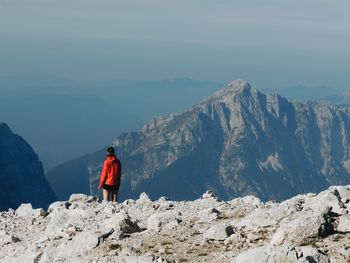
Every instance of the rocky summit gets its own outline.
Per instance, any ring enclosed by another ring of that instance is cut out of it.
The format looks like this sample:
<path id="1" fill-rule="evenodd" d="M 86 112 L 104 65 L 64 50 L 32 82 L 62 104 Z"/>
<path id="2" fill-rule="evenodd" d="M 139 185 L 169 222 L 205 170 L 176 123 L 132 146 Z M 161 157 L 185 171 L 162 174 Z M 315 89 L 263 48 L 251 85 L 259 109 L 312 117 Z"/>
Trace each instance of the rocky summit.
<path id="1" fill-rule="evenodd" d="M 321 102 L 290 101 L 276 94 L 263 94 L 244 80 L 236 80 L 200 103 L 183 112 L 157 118 L 147 123 L 141 130 L 124 134 L 115 139 L 113 143 L 117 150 L 117 154 L 123 165 L 123 176 L 121 188 L 121 198 L 137 198 L 143 190 L 155 198 L 165 195 L 175 200 L 192 200 L 197 198 L 207 189 L 212 190 L 218 197 L 227 200 L 244 195 L 255 195 L 264 201 L 271 200 L 282 201 L 297 194 L 322 191 L 331 185 L 343 185 L 350 184 L 350 105 L 336 106 Z M 80 192 L 91 195 L 99 195 L 97 188 L 105 152 L 104 148 L 103 150 L 63 164 L 48 173 L 47 177 L 54 190 L 62 200 L 68 199 L 71 193 Z"/>
<path id="2" fill-rule="evenodd" d="M 194 201 L 172 201 L 165 197 L 153 201 L 143 192 L 137 200 L 129 199 L 121 203 L 100 201 L 94 197 L 81 194 L 72 194 L 68 201 L 62 201 L 51 204 L 47 211 L 40 209 L 33 209 L 30 204 L 23 204 L 16 209 L 0 213 L 0 263 L 25 262 L 47 263 L 55 262 L 90 263 L 109 262 L 141 263 L 156 262 L 193 262 L 248 263 L 295 262 L 342 263 L 350 261 L 350 185 L 348 186 L 333 186 L 326 190 L 317 194 L 311 193 L 297 196 L 279 203 L 270 201 L 265 203 L 253 196 L 247 196 L 226 201 L 220 201 L 210 190 Z"/>

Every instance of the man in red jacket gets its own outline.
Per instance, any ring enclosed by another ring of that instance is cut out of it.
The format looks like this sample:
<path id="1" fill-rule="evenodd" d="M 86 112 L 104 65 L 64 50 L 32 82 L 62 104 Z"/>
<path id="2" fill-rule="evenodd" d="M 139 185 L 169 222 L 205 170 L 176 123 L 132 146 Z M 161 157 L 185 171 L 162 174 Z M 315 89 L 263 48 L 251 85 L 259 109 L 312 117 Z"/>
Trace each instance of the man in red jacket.
<path id="1" fill-rule="evenodd" d="M 107 150 L 107 156 L 105 161 L 104 162 L 101 174 L 99 187 L 97 188 L 99 189 L 103 188 L 103 199 L 107 201 L 108 202 L 111 198 L 113 202 L 117 202 L 118 198 L 119 188 L 121 180 L 121 164 L 119 160 L 117 158 L 115 154 L 115 150 L 114 147 L 109 147 Z"/>

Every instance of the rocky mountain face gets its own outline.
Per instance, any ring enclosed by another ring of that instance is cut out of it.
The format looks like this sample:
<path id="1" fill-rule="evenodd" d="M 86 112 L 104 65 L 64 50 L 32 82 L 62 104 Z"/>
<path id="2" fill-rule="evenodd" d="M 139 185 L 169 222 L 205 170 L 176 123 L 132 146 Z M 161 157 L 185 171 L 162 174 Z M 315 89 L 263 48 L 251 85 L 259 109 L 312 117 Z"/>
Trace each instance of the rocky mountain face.
<path id="1" fill-rule="evenodd" d="M 42 164 L 39 160 L 36 154 L 27 142 L 19 136 L 13 133 L 6 124 L 0 123 L 0 198 L 0 211 L 10 208 L 16 208 L 22 203 L 29 202 L 35 207 L 46 207 L 58 198 L 55 196 L 44 175 Z"/>
<path id="2" fill-rule="evenodd" d="M 154 119 L 145 125 L 141 130 L 120 135 L 113 143 L 123 166 L 123 176 L 121 188 L 121 199 L 130 197 L 134 198 L 144 191 L 156 198 L 163 195 L 178 200 L 183 199 L 192 200 L 199 197 L 201 193 L 208 189 L 212 190 L 219 197 L 225 199 L 252 194 L 264 200 L 283 200 L 299 193 L 316 192 L 335 184 L 341 185 L 350 183 L 350 107 L 328 105 L 324 103 L 290 101 L 276 94 L 263 94 L 243 80 L 238 80 L 228 85 L 200 103 L 185 111 Z M 53 188 L 61 199 L 67 199 L 72 192 L 81 191 L 81 185 L 84 185 L 84 193 L 98 195 L 97 186 L 105 151 L 99 152 L 64 164 L 51 171 L 47 176 Z M 65 190 L 68 184 L 71 192 Z"/>
<path id="3" fill-rule="evenodd" d="M 143 192 L 137 200 L 129 199 L 122 203 L 102 202 L 93 197 L 80 194 L 73 194 L 68 201 L 56 202 L 50 205 L 47 211 L 40 209 L 34 209 L 28 204 L 21 205 L 18 209 L 0 212 L 0 261 L 4 263 L 23 262 L 52 263 L 59 262 L 90 263 L 94 262 L 157 263 L 193 262 L 250 263 L 265 263 L 278 262 L 291 263 L 300 262 L 337 263 L 350 262 L 350 186 L 333 186 L 321 193 L 300 195 L 279 203 L 269 201 L 265 203 L 253 196 L 247 196 L 227 201 L 221 201 L 210 192 L 206 192 L 200 198 L 193 201 L 173 201 L 163 197 L 153 201 Z"/>

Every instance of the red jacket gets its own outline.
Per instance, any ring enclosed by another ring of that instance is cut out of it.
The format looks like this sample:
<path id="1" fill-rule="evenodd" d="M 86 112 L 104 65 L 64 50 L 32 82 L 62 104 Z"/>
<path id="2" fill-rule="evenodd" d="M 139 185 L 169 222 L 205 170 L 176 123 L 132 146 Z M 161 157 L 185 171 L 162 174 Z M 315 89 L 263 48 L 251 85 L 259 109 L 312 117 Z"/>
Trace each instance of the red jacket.
<path id="1" fill-rule="evenodd" d="M 121 180 L 121 165 L 120 161 L 115 157 L 117 156 L 107 156 L 105 162 L 104 160 L 103 168 L 101 174 L 99 187 L 102 187 L 103 184 L 111 185 L 115 185 L 120 184 Z"/>

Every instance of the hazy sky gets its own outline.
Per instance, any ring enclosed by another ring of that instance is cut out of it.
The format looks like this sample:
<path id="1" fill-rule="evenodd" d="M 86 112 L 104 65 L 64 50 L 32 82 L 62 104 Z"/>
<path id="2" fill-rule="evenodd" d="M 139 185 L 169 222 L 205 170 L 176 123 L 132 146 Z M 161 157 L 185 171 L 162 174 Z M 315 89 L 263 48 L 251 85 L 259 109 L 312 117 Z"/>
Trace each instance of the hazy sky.
<path id="1" fill-rule="evenodd" d="M 0 0 L 0 76 L 28 74 L 49 74 L 84 82 L 123 79 L 156 79 L 176 77 L 187 77 L 225 82 L 237 78 L 244 78 L 259 86 L 269 86 L 274 87 L 299 84 L 314 85 L 328 85 L 340 88 L 350 88 L 350 0 L 306 0 L 302 1 L 290 0 L 220 0 L 216 1 L 202 0 L 123 0 Z"/>

